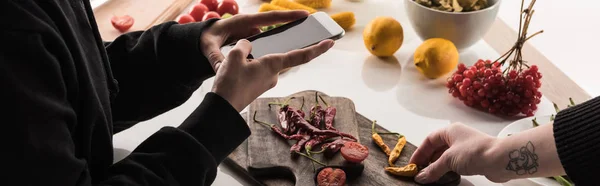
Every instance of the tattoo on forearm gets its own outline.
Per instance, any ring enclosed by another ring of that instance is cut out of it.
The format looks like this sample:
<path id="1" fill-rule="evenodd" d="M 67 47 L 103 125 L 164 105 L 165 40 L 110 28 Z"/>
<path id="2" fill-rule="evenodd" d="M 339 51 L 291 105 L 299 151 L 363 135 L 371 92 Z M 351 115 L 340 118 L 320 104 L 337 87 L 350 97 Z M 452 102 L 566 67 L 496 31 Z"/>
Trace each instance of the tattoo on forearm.
<path id="1" fill-rule="evenodd" d="M 507 166 L 506 165 L 506 170 L 514 171 L 517 175 L 532 174 L 536 173 L 539 165 L 537 161 L 538 157 L 535 152 L 535 148 L 532 142 L 530 140 L 527 144 L 519 149 L 512 150 L 509 154 L 509 162 Z"/>

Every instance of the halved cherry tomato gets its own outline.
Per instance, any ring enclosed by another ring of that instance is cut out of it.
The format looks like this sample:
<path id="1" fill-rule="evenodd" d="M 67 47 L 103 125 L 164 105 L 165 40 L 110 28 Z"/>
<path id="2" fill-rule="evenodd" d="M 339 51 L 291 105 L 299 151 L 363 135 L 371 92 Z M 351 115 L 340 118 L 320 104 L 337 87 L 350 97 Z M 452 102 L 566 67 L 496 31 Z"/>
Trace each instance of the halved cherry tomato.
<path id="1" fill-rule="evenodd" d="M 202 20 L 204 16 L 209 10 L 205 5 L 201 4 L 196 4 L 192 9 L 189 14 L 197 21 L 202 21 Z"/>
<path id="2" fill-rule="evenodd" d="M 193 18 L 192 16 L 188 14 L 184 14 L 179 17 L 177 22 L 180 24 L 183 24 L 188 23 L 195 22 L 194 16 Z"/>
<path id="3" fill-rule="evenodd" d="M 131 28 L 134 23 L 134 19 L 130 16 L 129 15 L 125 15 L 123 16 L 114 16 L 111 18 L 111 22 L 114 28 L 115 28 L 121 32 L 124 32 Z"/>
<path id="4" fill-rule="evenodd" d="M 221 15 L 223 15 L 226 13 L 228 13 L 234 15 L 238 14 L 239 8 L 237 2 L 234 0 L 223 0 L 218 6 L 216 11 Z"/>
<path id="5" fill-rule="evenodd" d="M 341 169 L 333 169 L 329 167 L 322 170 L 318 173 L 317 180 L 318 186 L 344 186 L 346 181 L 346 176 L 345 172 Z"/>
<path id="6" fill-rule="evenodd" d="M 216 11 L 219 3 L 217 0 L 201 0 L 200 3 L 205 5 L 210 11 Z"/>
<path id="7" fill-rule="evenodd" d="M 209 12 L 207 12 L 204 16 L 202 20 L 203 21 L 205 21 L 209 19 L 216 18 L 220 18 L 220 16 L 217 12 L 211 11 Z"/>
<path id="8" fill-rule="evenodd" d="M 345 159 L 350 162 L 357 163 L 359 163 L 365 160 L 368 156 L 369 152 L 367 147 L 356 142 L 346 142 L 342 148 L 341 149 L 341 153 L 344 159 Z"/>

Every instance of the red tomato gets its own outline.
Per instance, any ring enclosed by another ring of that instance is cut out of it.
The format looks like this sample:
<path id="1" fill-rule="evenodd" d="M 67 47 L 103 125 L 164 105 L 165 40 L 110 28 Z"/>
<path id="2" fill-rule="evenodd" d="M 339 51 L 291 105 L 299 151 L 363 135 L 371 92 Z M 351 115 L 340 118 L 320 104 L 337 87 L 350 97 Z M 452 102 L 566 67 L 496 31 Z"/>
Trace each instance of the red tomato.
<path id="1" fill-rule="evenodd" d="M 329 167 L 320 171 L 317 177 L 317 180 L 318 186 L 341 186 L 345 185 L 346 179 L 346 175 L 344 171 L 340 169 L 333 169 Z"/>
<path id="2" fill-rule="evenodd" d="M 356 142 L 346 142 L 342 148 L 341 149 L 341 153 L 344 159 L 345 159 L 350 162 L 356 163 L 360 163 L 368 157 L 369 152 L 367 147 L 360 144 Z"/>
<path id="3" fill-rule="evenodd" d="M 217 9 L 217 7 L 219 3 L 217 0 L 201 0 L 200 3 L 205 5 L 210 11 L 216 11 Z"/>
<path id="4" fill-rule="evenodd" d="M 238 6 L 237 2 L 234 0 L 223 0 L 218 6 L 216 11 L 222 16 L 223 15 L 226 13 L 228 13 L 232 15 L 234 15 L 238 14 L 239 7 Z"/>
<path id="5" fill-rule="evenodd" d="M 114 28 L 115 28 L 121 32 L 124 32 L 131 28 L 134 23 L 134 19 L 130 16 L 129 15 L 125 15 L 123 16 L 114 16 L 111 18 L 111 22 Z"/>
<path id="6" fill-rule="evenodd" d="M 202 19 L 204 16 L 209 10 L 205 5 L 201 4 L 196 4 L 192 9 L 189 14 L 194 18 L 194 20 L 198 21 L 202 21 Z"/>
<path id="7" fill-rule="evenodd" d="M 179 24 L 183 24 L 188 23 L 195 22 L 194 16 L 193 18 L 192 16 L 188 14 L 184 14 L 180 16 L 177 21 Z"/>
<path id="8" fill-rule="evenodd" d="M 209 12 L 207 12 L 204 16 L 202 20 L 203 21 L 205 21 L 212 18 L 220 18 L 220 16 L 217 12 L 211 11 Z"/>

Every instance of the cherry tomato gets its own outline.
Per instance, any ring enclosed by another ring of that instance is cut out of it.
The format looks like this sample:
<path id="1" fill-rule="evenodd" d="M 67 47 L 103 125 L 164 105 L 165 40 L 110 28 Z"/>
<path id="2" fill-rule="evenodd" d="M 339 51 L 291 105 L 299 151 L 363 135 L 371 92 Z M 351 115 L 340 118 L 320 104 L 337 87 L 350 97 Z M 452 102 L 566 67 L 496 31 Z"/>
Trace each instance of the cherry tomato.
<path id="1" fill-rule="evenodd" d="M 356 142 L 346 142 L 342 148 L 341 149 L 341 153 L 344 159 L 345 159 L 350 162 L 356 163 L 360 163 L 368 157 L 369 152 L 367 147 L 360 144 Z"/>
<path id="2" fill-rule="evenodd" d="M 183 24 L 188 23 L 195 22 L 195 20 L 191 15 L 187 14 L 184 14 L 180 16 L 177 21 L 179 24 Z"/>
<path id="3" fill-rule="evenodd" d="M 320 171 L 317 177 L 317 180 L 318 186 L 341 186 L 345 185 L 346 180 L 346 176 L 345 172 L 341 169 L 333 169 L 329 167 Z"/>
<path id="4" fill-rule="evenodd" d="M 234 15 L 238 14 L 238 12 L 239 8 L 237 2 L 234 0 L 223 0 L 218 6 L 216 11 L 221 15 L 223 15 L 226 13 L 228 13 Z"/>
<path id="5" fill-rule="evenodd" d="M 209 12 L 207 12 L 204 16 L 202 20 L 203 21 L 205 21 L 212 18 L 220 18 L 220 16 L 217 12 L 211 11 Z"/>
<path id="6" fill-rule="evenodd" d="M 209 11 L 216 11 L 217 9 L 217 7 L 219 3 L 217 0 L 201 0 L 200 3 L 206 5 L 204 6 L 208 7 Z"/>
<path id="7" fill-rule="evenodd" d="M 202 20 L 204 16 L 209 10 L 205 5 L 201 4 L 196 4 L 192 9 L 189 14 L 190 15 L 194 18 L 194 20 L 198 21 L 202 21 Z"/>
<path id="8" fill-rule="evenodd" d="M 134 19 L 130 16 L 129 15 L 125 15 L 123 16 L 114 16 L 111 18 L 111 22 L 114 28 L 115 28 L 121 32 L 124 32 L 131 28 L 134 23 Z"/>

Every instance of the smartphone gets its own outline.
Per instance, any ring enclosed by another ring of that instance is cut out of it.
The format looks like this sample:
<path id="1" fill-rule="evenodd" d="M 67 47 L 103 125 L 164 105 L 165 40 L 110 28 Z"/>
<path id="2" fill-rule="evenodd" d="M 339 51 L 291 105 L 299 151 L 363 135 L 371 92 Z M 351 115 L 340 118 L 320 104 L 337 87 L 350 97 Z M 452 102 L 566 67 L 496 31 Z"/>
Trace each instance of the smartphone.
<path id="1" fill-rule="evenodd" d="M 325 39 L 332 39 L 336 40 L 342 38 L 345 33 L 344 31 L 330 16 L 323 12 L 318 12 L 308 16 L 308 17 L 293 21 L 275 28 L 250 37 L 245 39 L 250 41 L 252 45 L 252 50 L 248 58 L 259 58 L 268 54 L 281 53 L 285 53 L 293 50 L 307 47 L 316 44 Z M 236 43 L 235 42 L 221 47 L 221 52 L 226 56 Z"/>

